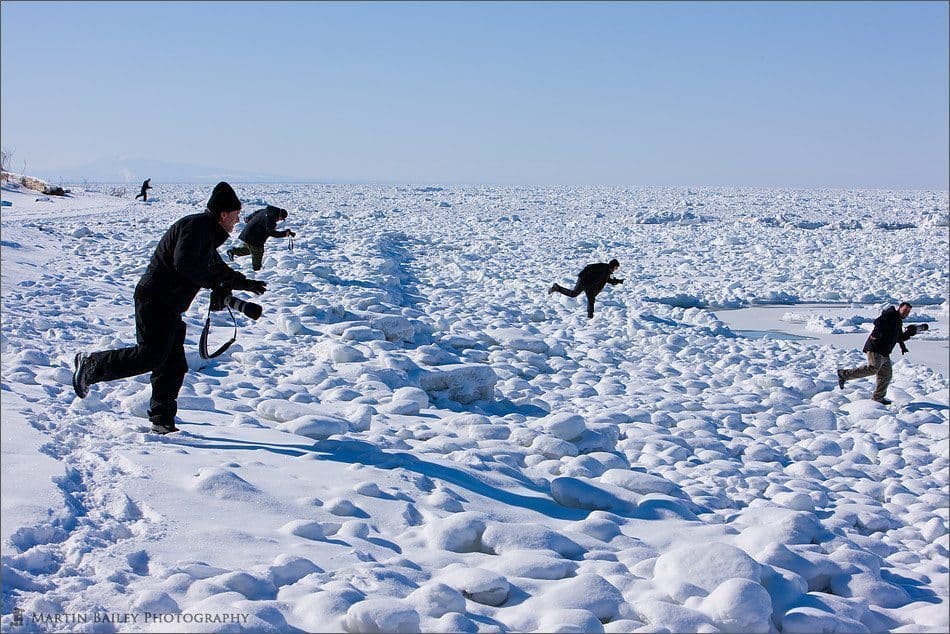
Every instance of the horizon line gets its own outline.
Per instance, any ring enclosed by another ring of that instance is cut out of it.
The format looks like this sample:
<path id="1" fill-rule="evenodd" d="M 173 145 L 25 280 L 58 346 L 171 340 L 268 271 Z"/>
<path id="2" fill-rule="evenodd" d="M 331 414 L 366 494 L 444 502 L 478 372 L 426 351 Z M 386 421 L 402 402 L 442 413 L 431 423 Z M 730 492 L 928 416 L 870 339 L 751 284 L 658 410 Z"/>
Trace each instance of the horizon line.
<path id="1" fill-rule="evenodd" d="M 465 187 L 513 187 L 556 188 L 638 189 L 746 189 L 769 190 L 856 190 L 879 191 L 908 191 L 950 193 L 950 188 L 940 188 L 916 186 L 897 186 L 829 185 L 758 185 L 658 184 L 552 184 L 475 181 L 406 181 L 367 179 L 309 179 L 301 178 L 279 179 L 235 179 L 209 179 L 157 181 L 170 185 L 188 185 L 211 184 L 224 180 L 229 183 L 235 183 L 245 185 L 275 185 L 284 184 L 307 185 L 372 185 L 418 187 L 434 186 Z M 137 186 L 137 181 L 124 181 L 89 179 L 81 181 L 70 179 L 63 179 L 62 184 L 82 185 L 86 184 L 119 185 Z"/>

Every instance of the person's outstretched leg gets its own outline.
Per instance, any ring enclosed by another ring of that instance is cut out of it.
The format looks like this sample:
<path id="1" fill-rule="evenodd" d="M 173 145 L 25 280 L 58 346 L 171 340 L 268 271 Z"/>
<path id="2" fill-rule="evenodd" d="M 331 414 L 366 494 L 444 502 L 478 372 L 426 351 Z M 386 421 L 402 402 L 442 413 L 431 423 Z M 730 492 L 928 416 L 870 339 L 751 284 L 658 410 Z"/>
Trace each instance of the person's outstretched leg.
<path id="1" fill-rule="evenodd" d="M 126 348 L 94 352 L 89 355 L 86 361 L 88 367 L 86 381 L 88 385 L 101 382 L 136 376 L 152 370 L 164 361 L 171 340 L 174 334 L 174 323 L 168 324 L 165 318 L 172 316 L 172 311 L 157 309 L 152 303 L 135 298 L 136 344 Z M 177 315 L 173 315 L 174 322 L 180 320 Z"/>
<path id="2" fill-rule="evenodd" d="M 596 294 L 592 292 L 588 289 L 585 289 L 587 300 L 587 307 L 588 319 L 592 318 L 594 314 L 594 306 Z"/>
<path id="3" fill-rule="evenodd" d="M 82 360 L 81 381 L 82 385 L 87 388 L 95 383 L 121 379 L 146 373 L 163 364 L 176 333 L 176 324 L 181 323 L 180 316 L 173 311 L 150 302 L 135 298 L 136 345 L 126 348 L 93 352 Z"/>
<path id="4" fill-rule="evenodd" d="M 839 381 L 844 382 L 873 375 L 877 373 L 882 361 L 885 357 L 872 352 L 867 352 L 867 364 L 853 368 L 847 369 L 839 369 L 838 372 Z"/>
<path id="5" fill-rule="evenodd" d="M 558 292 L 569 297 L 576 297 L 584 290 L 582 285 L 579 280 L 575 285 L 574 289 L 570 290 L 563 287 L 556 283 L 552 285 L 548 292 L 549 294 L 554 292 Z"/>
<path id="6" fill-rule="evenodd" d="M 845 382 L 854 379 L 877 375 L 876 388 L 871 398 L 879 402 L 883 400 L 892 375 L 892 365 L 889 357 L 872 352 L 867 352 L 867 364 L 855 368 L 845 369 L 839 369 L 837 373 L 839 385 L 842 389 Z"/>
<path id="7" fill-rule="evenodd" d="M 234 261 L 234 258 L 242 256 L 250 255 L 252 252 L 250 246 L 243 242 L 241 246 L 228 249 L 226 253 L 230 260 Z"/>

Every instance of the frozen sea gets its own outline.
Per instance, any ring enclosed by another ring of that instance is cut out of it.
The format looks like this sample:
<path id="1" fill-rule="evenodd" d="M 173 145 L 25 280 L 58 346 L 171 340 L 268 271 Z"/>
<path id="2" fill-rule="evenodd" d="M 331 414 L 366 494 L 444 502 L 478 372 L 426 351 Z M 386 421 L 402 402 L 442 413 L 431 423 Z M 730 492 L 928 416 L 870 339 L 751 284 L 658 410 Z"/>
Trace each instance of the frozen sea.
<path id="1" fill-rule="evenodd" d="M 180 394 L 180 433 L 161 437 L 147 431 L 148 376 L 97 385 L 80 401 L 69 384 L 74 353 L 134 343 L 132 292 L 161 234 L 175 219 L 202 210 L 212 186 L 154 184 L 147 203 L 110 195 L 110 186 L 74 186 L 65 198 L 4 186 L 2 214 L 2 631 L 151 632 L 950 632 L 948 336 L 948 192 L 897 191 L 234 184 L 247 213 L 268 203 L 287 208 L 297 241 L 269 240 L 262 272 L 252 275 L 248 257 L 233 266 L 268 283 L 260 321 L 239 317 L 238 343 L 217 360 L 200 360 L 196 346 L 209 304 L 204 290 L 185 315 L 190 370 Z M 871 378 L 837 386 L 834 369 L 862 363 L 861 345 L 880 310 L 903 299 L 915 305 L 907 323 L 927 323 L 931 330 L 908 341 L 908 355 L 895 354 L 890 408 L 870 400 Z M 546 293 L 553 281 L 569 287 L 585 263 L 618 259 L 624 284 L 605 288 L 589 322 L 581 300 Z M 215 315 L 212 346 L 230 337 L 230 321 Z"/>

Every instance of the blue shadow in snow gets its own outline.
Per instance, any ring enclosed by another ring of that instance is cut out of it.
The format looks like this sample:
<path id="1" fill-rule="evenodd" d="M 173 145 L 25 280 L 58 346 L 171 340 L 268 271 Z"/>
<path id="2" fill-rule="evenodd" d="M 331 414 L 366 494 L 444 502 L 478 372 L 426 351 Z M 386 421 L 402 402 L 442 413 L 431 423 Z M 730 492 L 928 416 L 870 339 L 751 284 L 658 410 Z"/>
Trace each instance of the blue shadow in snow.
<path id="1" fill-rule="evenodd" d="M 950 408 L 946 405 L 938 403 L 918 401 L 908 403 L 904 408 L 904 411 L 909 412 L 914 412 L 924 410 L 944 411 Z"/>
<path id="2" fill-rule="evenodd" d="M 676 326 L 677 322 L 673 320 L 665 318 L 655 316 L 651 314 L 642 314 L 638 316 L 642 319 L 642 320 L 671 326 Z"/>
<path id="3" fill-rule="evenodd" d="M 514 413 L 523 415 L 527 417 L 537 417 L 546 416 L 551 412 L 533 404 L 516 404 L 510 400 L 488 401 L 477 401 L 473 403 L 462 404 L 446 398 L 437 399 L 436 403 L 439 408 L 458 413 L 477 413 L 492 416 L 503 416 Z"/>
<path id="4" fill-rule="evenodd" d="M 309 445 L 262 443 L 194 434 L 191 441 L 182 444 L 189 447 L 214 449 L 259 450 L 294 457 L 310 454 L 320 455 L 321 459 L 350 464 L 359 463 L 383 469 L 404 469 L 457 485 L 470 491 L 508 505 L 527 509 L 555 519 L 578 520 L 586 518 L 590 511 L 562 506 L 549 497 L 538 497 L 514 493 L 485 482 L 460 469 L 428 462 L 408 453 L 386 453 L 371 443 L 355 440 L 325 440 Z M 525 486 L 547 496 L 548 490 L 529 482 L 523 482 Z"/>
<path id="5" fill-rule="evenodd" d="M 547 416 L 550 412 L 537 405 L 528 403 L 516 404 L 509 400 L 505 399 L 487 403 L 483 408 L 486 414 L 498 416 L 502 416 L 513 413 L 523 415 L 527 417 L 540 417 Z"/>
<path id="6" fill-rule="evenodd" d="M 368 288 L 380 288 L 380 284 L 361 280 L 349 279 L 344 279 L 332 274 L 324 277 L 327 282 L 336 286 L 344 286 Z"/>
<path id="7" fill-rule="evenodd" d="M 392 550 L 398 554 L 402 554 L 402 550 L 398 545 L 393 542 L 380 538 L 371 537 L 367 537 L 365 540 L 378 546 L 386 548 Z"/>
<path id="8" fill-rule="evenodd" d="M 881 579 L 886 582 L 903 588 L 910 598 L 912 603 L 918 601 L 935 604 L 940 603 L 941 599 L 929 588 L 924 586 L 923 582 L 894 573 L 882 567 L 881 572 Z"/>

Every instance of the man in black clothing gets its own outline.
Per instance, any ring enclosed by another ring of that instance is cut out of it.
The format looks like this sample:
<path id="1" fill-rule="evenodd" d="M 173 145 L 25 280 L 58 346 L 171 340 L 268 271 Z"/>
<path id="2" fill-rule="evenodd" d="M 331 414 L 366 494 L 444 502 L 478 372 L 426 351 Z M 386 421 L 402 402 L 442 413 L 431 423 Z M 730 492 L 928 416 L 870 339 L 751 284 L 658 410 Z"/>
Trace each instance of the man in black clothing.
<path id="1" fill-rule="evenodd" d="M 876 387 L 871 399 L 888 406 L 892 402 L 884 397 L 892 376 L 892 364 L 889 356 L 895 346 L 899 344 L 902 354 L 909 352 L 904 342 L 918 332 L 928 330 L 926 325 L 910 325 L 904 330 L 902 322 L 911 312 L 912 306 L 907 302 L 901 302 L 897 308 L 889 306 L 873 321 L 874 326 L 862 349 L 867 355 L 867 364 L 856 368 L 837 370 L 839 388 L 844 389 L 845 381 L 877 374 Z"/>
<path id="2" fill-rule="evenodd" d="M 150 179 L 146 179 L 142 184 L 140 194 L 136 195 L 135 200 L 142 196 L 143 202 L 147 202 L 147 190 L 151 188 L 150 184 Z"/>
<path id="3" fill-rule="evenodd" d="M 225 264 L 216 249 L 224 243 L 238 220 L 241 203 L 229 184 L 221 181 L 213 190 L 206 211 L 181 218 L 169 228 L 159 242 L 147 268 L 135 289 L 134 298 L 137 345 L 121 349 L 76 354 L 72 383 L 77 396 L 84 399 L 92 384 L 149 373 L 152 390 L 148 413 L 153 432 L 163 434 L 176 431 L 177 396 L 188 368 L 184 351 L 185 326 L 180 314 L 187 310 L 200 288 L 212 288 L 223 285 L 236 290 L 247 290 L 259 294 L 266 290 L 266 283 L 249 279 Z"/>
<path id="4" fill-rule="evenodd" d="M 267 207 L 256 211 L 246 218 L 246 224 L 238 238 L 245 243 L 240 247 L 228 249 L 226 253 L 231 261 L 236 257 L 250 254 L 252 258 L 252 266 L 254 271 L 261 270 L 264 251 L 264 244 L 269 237 L 295 237 L 296 233 L 289 229 L 277 231 L 275 226 L 278 222 L 287 219 L 287 210 L 269 205 Z"/>
<path id="5" fill-rule="evenodd" d="M 623 283 L 623 279 L 614 278 L 613 273 L 620 267 L 619 260 L 613 259 L 608 263 L 596 263 L 587 265 L 579 274 L 577 281 L 573 290 L 569 290 L 556 283 L 549 288 L 548 293 L 558 292 L 571 297 L 576 297 L 582 292 L 586 293 L 588 318 L 593 318 L 595 297 L 601 292 L 607 283 L 614 285 Z"/>

